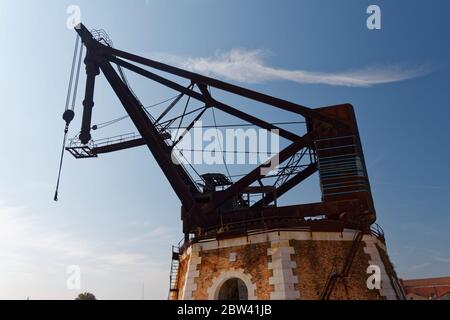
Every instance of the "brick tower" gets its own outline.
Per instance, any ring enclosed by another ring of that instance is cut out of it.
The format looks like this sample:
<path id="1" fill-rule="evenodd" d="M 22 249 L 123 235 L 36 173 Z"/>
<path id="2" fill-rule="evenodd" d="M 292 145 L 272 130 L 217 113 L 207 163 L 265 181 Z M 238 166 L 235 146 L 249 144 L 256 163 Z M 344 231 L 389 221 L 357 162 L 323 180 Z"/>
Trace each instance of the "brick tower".
<path id="1" fill-rule="evenodd" d="M 387 253 L 383 235 L 378 232 L 363 234 L 356 230 L 346 229 L 339 230 L 329 227 L 327 231 L 317 229 L 312 225 L 304 228 L 282 229 L 260 232 L 250 232 L 246 235 L 222 239 L 213 238 L 191 243 L 183 248 L 179 256 L 179 266 L 176 281 L 177 291 L 172 291 L 171 299 L 249 299 L 280 300 L 309 299 L 404 299 L 400 284 Z M 379 286 L 369 278 L 373 272 L 373 265 L 379 268 L 381 282 Z M 367 281 L 375 285 L 369 287 Z"/>

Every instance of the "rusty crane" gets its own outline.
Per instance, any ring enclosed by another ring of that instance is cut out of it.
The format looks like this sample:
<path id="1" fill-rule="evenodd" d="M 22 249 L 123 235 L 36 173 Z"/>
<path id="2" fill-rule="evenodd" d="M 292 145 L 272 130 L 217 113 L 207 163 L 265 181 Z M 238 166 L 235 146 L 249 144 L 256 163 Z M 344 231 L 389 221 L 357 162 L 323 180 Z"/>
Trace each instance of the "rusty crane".
<path id="1" fill-rule="evenodd" d="M 86 50 L 84 62 L 86 67 L 86 81 L 81 129 L 79 136 L 64 148 L 77 158 L 96 157 L 101 154 L 141 146 L 147 146 L 181 202 L 181 215 L 185 240 L 214 236 L 219 237 L 229 233 L 235 234 L 257 229 L 306 225 L 318 229 L 354 228 L 366 232 L 375 221 L 376 216 L 360 138 L 353 108 L 350 103 L 313 109 L 291 102 L 198 74 L 114 48 L 104 33 L 99 31 L 90 31 L 81 23 L 76 30 Z M 194 180 L 184 166 L 172 161 L 172 152 L 182 138 L 183 134 L 174 141 L 166 129 L 177 119 L 183 119 L 189 112 L 194 118 L 185 128 L 185 132 L 191 130 L 207 110 L 214 108 L 255 126 L 273 132 L 290 142 L 276 156 L 280 165 L 278 172 L 271 176 L 270 184 L 266 183 L 268 176 L 263 171 L 270 163 L 264 163 L 234 181 L 224 174 L 210 173 L 201 175 L 201 184 Z M 91 122 L 94 104 L 94 90 L 96 77 L 102 73 L 140 134 L 107 141 L 108 143 L 92 143 L 91 129 L 98 129 Z M 300 135 L 245 112 L 245 107 L 235 107 L 215 97 L 211 92 L 211 87 L 276 109 L 280 109 L 304 118 L 305 134 Z M 174 90 L 178 94 L 161 114 L 155 117 L 150 114 L 133 91 L 125 77 L 124 69 Z M 317 172 L 319 176 L 322 202 L 279 206 L 276 200 Z M 202 107 L 188 112 L 186 108 L 176 117 L 167 120 L 167 115 L 183 97 L 200 102 Z M 64 115 L 67 126 L 73 118 L 73 111 L 68 110 Z M 251 193 L 259 196 L 258 200 L 251 202 L 244 196 Z M 162 76 L 158 72 L 177 77 L 178 81 Z"/>

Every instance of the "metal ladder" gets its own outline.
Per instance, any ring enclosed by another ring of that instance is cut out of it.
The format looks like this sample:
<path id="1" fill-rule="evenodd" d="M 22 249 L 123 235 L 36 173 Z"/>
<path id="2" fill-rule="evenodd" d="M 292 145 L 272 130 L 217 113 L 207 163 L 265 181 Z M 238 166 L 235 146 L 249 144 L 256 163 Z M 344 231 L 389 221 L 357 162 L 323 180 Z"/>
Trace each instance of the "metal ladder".
<path id="1" fill-rule="evenodd" d="M 354 259 L 358 250 L 363 237 L 364 233 L 360 231 L 355 234 L 352 244 L 345 261 L 342 271 L 338 273 L 334 272 L 330 273 L 328 278 L 323 292 L 321 296 L 321 300 L 329 300 L 338 279 L 339 278 L 346 278 L 349 273 Z"/>
<path id="2" fill-rule="evenodd" d="M 169 292 L 168 299 L 171 300 L 177 300 L 178 298 L 178 282 L 179 260 L 179 247 L 177 246 L 172 246 L 172 258 L 170 270 L 170 275 Z"/>

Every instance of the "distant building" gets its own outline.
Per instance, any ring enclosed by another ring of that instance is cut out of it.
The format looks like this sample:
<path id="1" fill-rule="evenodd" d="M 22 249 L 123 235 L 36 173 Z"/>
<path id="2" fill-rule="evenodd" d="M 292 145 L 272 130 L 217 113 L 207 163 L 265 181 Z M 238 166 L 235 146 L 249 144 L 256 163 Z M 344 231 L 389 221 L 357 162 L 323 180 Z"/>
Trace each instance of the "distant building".
<path id="1" fill-rule="evenodd" d="M 438 278 L 413 279 L 409 280 L 401 280 L 404 290 L 408 300 L 450 300 L 450 277 L 442 277 Z"/>

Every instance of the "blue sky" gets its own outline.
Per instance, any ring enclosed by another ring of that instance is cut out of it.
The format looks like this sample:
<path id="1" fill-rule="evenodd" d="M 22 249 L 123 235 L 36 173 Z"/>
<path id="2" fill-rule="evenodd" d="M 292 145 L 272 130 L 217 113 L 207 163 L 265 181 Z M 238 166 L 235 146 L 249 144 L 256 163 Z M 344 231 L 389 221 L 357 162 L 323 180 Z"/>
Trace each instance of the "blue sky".
<path id="1" fill-rule="evenodd" d="M 449 38 L 448 19 L 450 4 L 446 1 L 326 1 L 193 1 L 155 0 L 125 2 L 115 1 L 0 1 L 0 68 L 0 141 L 2 148 L 0 163 L 0 298 L 71 299 L 79 292 L 66 289 L 67 265 L 80 265 L 82 273 L 82 289 L 94 292 L 99 298 L 126 299 L 141 298 L 144 283 L 144 298 L 166 298 L 171 246 L 181 240 L 180 204 L 148 150 L 143 148 L 107 155 L 95 160 L 77 161 L 69 157 L 65 159 L 59 203 L 52 202 L 63 124 L 62 118 L 75 34 L 66 28 L 67 8 L 71 4 L 80 6 L 82 20 L 88 28 L 103 28 L 109 33 L 116 47 L 145 56 L 152 56 L 311 107 L 350 102 L 355 106 L 378 215 L 378 223 L 385 229 L 390 255 L 400 276 L 406 278 L 450 275 L 450 238 L 448 234 L 450 201 L 449 138 Z M 108 120 L 124 113 L 102 75 L 96 89 L 94 122 Z M 173 95 L 166 90 L 130 75 L 130 80 L 148 105 Z M 312 179 L 286 197 L 283 203 L 317 200 L 317 181 Z M 382 15 L 382 30 L 372 31 L 366 28 L 366 8 L 371 4 L 380 5 Z M 249 104 L 249 111 L 271 120 L 290 120 L 289 114 L 275 113 L 269 108 Z M 72 136 L 79 130 L 80 106 L 83 94 L 80 89 L 76 110 L 77 115 L 70 132 Z M 98 133 L 99 138 L 132 130 L 128 123 L 105 133 Z M 241 72 L 223 73 L 221 64 Z M 83 72 L 80 87 L 84 84 Z"/>

